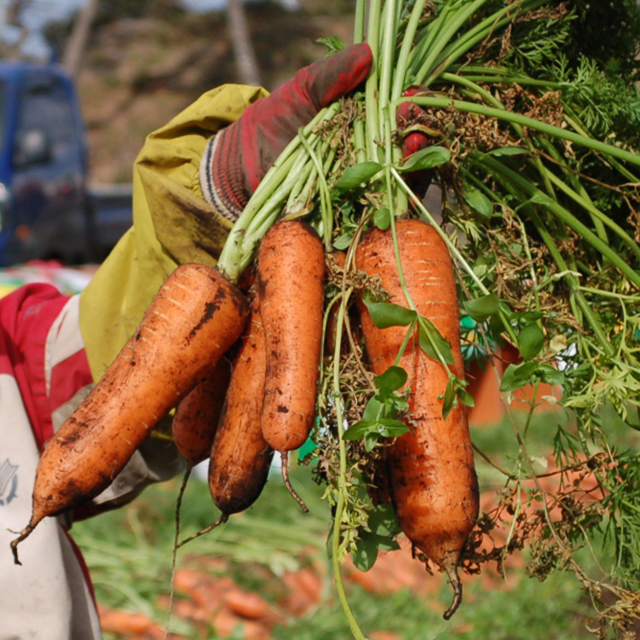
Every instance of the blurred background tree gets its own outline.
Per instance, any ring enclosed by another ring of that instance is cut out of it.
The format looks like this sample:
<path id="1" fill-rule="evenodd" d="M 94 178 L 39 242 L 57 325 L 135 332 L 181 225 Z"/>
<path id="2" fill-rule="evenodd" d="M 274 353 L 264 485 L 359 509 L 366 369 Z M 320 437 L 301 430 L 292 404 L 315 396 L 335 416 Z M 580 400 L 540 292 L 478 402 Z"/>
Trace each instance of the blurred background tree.
<path id="1" fill-rule="evenodd" d="M 238 39 L 231 36 L 231 24 L 227 18 L 226 3 L 217 3 L 220 9 L 195 12 L 180 0 L 100 0 L 82 60 L 83 68 L 78 81 L 90 142 L 92 180 L 99 182 L 130 182 L 131 167 L 146 135 L 162 125 L 205 91 L 225 83 L 261 84 L 271 90 L 287 79 L 299 68 L 325 56 L 325 47 L 317 42 L 318 38 L 335 35 L 351 42 L 355 0 L 254 0 L 236 3 L 242 11 L 246 30 L 243 46 L 252 48 L 254 75 L 250 76 L 238 66 Z M 56 57 L 61 60 L 78 16 L 77 12 L 67 17 L 48 23 L 42 31 Z"/>
<path id="2" fill-rule="evenodd" d="M 325 55 L 324 47 L 316 42 L 318 38 L 336 35 L 347 42 L 351 41 L 355 0 L 236 0 L 243 11 L 255 67 L 255 77 L 240 76 L 223 1 L 217 3 L 218 9 L 204 12 L 190 10 L 194 0 L 100 0 L 83 61 L 84 69 L 79 81 L 81 97 L 88 124 L 94 180 L 108 182 L 130 180 L 131 166 L 147 134 L 164 123 L 207 89 L 229 82 L 259 82 L 269 89 L 275 88 L 299 68 Z M 586 109 L 592 101 L 589 90 L 618 103 L 635 99 L 629 92 L 630 83 L 638 78 L 638 53 L 640 49 L 640 14 L 636 0 L 557 0 L 558 9 L 573 11 L 569 32 L 562 34 L 561 42 L 551 33 L 568 66 L 575 69 L 585 52 L 598 66 L 585 75 L 584 85 L 575 89 L 585 93 Z M 77 13 L 64 19 L 48 23 L 42 31 L 59 60 L 68 41 Z M 611 123 L 597 123 L 603 136 L 612 125 L 631 138 L 640 127 L 622 108 L 610 111 L 616 120 Z M 45 0 L 29 0 L 36 5 Z M 550 59 L 555 65 L 556 53 Z"/>

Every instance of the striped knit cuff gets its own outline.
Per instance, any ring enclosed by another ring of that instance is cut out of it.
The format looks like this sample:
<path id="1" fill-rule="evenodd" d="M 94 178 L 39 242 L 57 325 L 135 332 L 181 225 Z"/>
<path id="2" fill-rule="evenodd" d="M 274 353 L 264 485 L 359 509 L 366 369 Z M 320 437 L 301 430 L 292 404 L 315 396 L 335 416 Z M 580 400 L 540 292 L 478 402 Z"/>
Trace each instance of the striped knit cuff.
<path id="1" fill-rule="evenodd" d="M 205 199 L 210 204 L 223 216 L 232 222 L 236 221 L 242 212 L 249 198 L 243 190 L 239 155 L 240 149 L 235 149 L 235 154 L 230 153 L 235 137 L 229 127 L 211 138 L 207 144 L 200 162 L 199 171 L 200 186 Z"/>

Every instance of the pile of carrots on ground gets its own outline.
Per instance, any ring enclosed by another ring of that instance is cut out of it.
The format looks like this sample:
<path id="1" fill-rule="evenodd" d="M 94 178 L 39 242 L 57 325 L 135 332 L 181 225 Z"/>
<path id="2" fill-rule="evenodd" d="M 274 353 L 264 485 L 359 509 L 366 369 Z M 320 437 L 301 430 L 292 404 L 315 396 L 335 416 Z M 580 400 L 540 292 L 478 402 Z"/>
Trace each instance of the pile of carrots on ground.
<path id="1" fill-rule="evenodd" d="M 275 223 L 265 236 L 244 292 L 211 268 L 190 263 L 177 268 L 160 289 L 137 330 L 94 389 L 46 446 L 37 470 L 31 522 L 11 545 L 18 563 L 17 546 L 43 518 L 69 511 L 92 499 L 109 486 L 138 447 L 163 417 L 175 409 L 173 424 L 175 443 L 190 466 L 210 457 L 209 485 L 214 503 L 222 513 L 221 521 L 253 504 L 265 484 L 274 451 L 281 452 L 287 484 L 287 455 L 307 442 L 316 418 L 317 383 L 322 358 L 325 254 L 322 242 L 311 227 L 297 220 Z M 421 349 L 417 333 L 406 340 L 406 327 L 376 328 L 364 302 L 357 304 L 370 370 L 377 375 L 397 364 L 407 372 L 407 433 L 384 446 L 384 465 L 378 465 L 376 500 L 392 504 L 401 527 L 417 549 L 448 574 L 455 590 L 454 603 L 444 616 L 449 617 L 460 603 L 461 591 L 457 568 L 463 546 L 476 521 L 478 510 L 477 484 L 465 410 L 457 405 L 444 419 L 442 407 L 449 371 Z M 420 221 L 407 219 L 395 223 L 406 285 L 417 311 L 432 322 L 451 345 L 455 358 L 453 369 L 458 378 L 464 376 L 459 341 L 459 321 L 452 262 L 436 229 Z M 391 232 L 375 228 L 364 234 L 349 269 L 358 269 L 387 290 L 390 303 L 406 306 L 396 264 Z"/>

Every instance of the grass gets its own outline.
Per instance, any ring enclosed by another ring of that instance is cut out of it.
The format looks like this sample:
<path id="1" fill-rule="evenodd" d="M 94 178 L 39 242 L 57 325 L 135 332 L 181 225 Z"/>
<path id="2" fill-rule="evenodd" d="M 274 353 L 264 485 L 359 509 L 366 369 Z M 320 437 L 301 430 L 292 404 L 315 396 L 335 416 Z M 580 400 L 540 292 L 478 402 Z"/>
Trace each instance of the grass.
<path id="1" fill-rule="evenodd" d="M 436 577 L 440 582 L 439 591 L 428 598 L 405 590 L 382 597 L 368 592 L 354 583 L 347 582 L 349 600 L 357 619 L 367 635 L 377 631 L 395 632 L 397 638 L 427 640 L 452 637 L 470 640 L 538 640 L 543 637 L 560 640 L 576 640 L 593 636 L 584 629 L 591 613 L 573 574 L 555 573 L 543 583 L 527 578 L 521 569 L 509 569 L 506 583 L 477 576 L 468 580 L 464 605 L 448 623 L 440 617 L 450 598 L 449 586 L 439 573 Z M 311 559 L 327 564 L 326 538 L 330 523 L 327 506 L 321 499 L 322 489 L 314 484 L 308 467 L 294 468 L 292 480 L 312 512 L 306 516 L 289 496 L 278 475 L 273 477 L 255 506 L 246 513 L 233 517 L 226 525 L 188 544 L 178 555 L 178 566 L 197 566 L 198 557 L 220 557 L 228 561 L 229 573 L 241 587 L 256 591 L 274 603 L 281 594 L 279 578 L 286 571 L 295 570 Z M 145 613 L 162 625 L 168 615 L 160 602 L 170 589 L 175 503 L 181 479 L 148 488 L 132 505 L 74 525 L 72 534 L 84 553 L 93 578 L 98 601 L 110 607 Z M 351 637 L 331 581 L 327 580 L 324 600 L 313 613 L 275 628 L 272 636 L 280 640 L 323 640 Z M 212 523 L 217 517 L 204 482 L 193 477 L 187 488 L 183 502 L 181 539 Z M 479 430 L 474 440 L 490 455 L 505 455 L 499 433 L 504 434 L 504 424 Z M 171 630 L 196 639 L 195 630 L 175 618 Z M 543 420 L 535 428 L 550 431 L 549 420 Z M 106 635 L 107 640 L 115 640 L 121 636 Z"/>

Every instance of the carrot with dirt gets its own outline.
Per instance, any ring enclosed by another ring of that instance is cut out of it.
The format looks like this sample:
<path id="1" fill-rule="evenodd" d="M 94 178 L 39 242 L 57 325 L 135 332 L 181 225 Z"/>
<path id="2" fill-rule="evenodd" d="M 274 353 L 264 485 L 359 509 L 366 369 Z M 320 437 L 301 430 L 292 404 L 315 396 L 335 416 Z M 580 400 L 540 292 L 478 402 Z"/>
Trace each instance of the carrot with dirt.
<path id="1" fill-rule="evenodd" d="M 461 603 L 462 587 L 457 571 L 463 549 L 478 517 L 478 488 L 466 411 L 459 403 L 443 418 L 443 399 L 451 374 L 462 380 L 464 371 L 460 345 L 458 303 L 452 262 L 445 243 L 435 228 L 416 219 L 396 222 L 400 260 L 407 290 L 419 314 L 430 320 L 450 344 L 454 361 L 449 370 L 443 363 L 430 357 L 420 348 L 417 335 L 412 336 L 398 364 L 408 372 L 410 431 L 398 438 L 386 450 L 386 468 L 390 497 L 401 528 L 417 549 L 448 574 L 454 591 L 453 603 L 443 616 L 448 619 Z M 357 267 L 371 276 L 379 276 L 385 290 L 391 295 L 389 302 L 407 307 L 398 270 L 392 234 L 375 228 L 364 237 L 357 250 Z M 380 374 L 393 365 L 407 331 L 406 327 L 376 328 L 362 300 L 360 306 L 366 349 L 374 372 Z"/>
<path id="2" fill-rule="evenodd" d="M 247 331 L 232 365 L 232 373 L 221 416 L 210 452 L 209 477 L 209 488 L 214 503 L 223 514 L 215 523 L 181 542 L 179 547 L 210 531 L 228 520 L 229 516 L 244 510 L 251 506 L 259 496 L 266 483 L 274 452 L 263 437 L 261 419 L 265 384 L 266 366 L 265 337 L 258 301 L 254 299 Z"/>
<path id="3" fill-rule="evenodd" d="M 11 544 L 17 564 L 17 545 L 29 535 L 44 517 L 57 515 L 86 502 L 106 489 L 154 427 L 193 387 L 242 334 L 248 313 L 248 304 L 240 291 L 216 270 L 203 265 L 187 264 L 177 268 L 160 288 L 138 328 L 92 391 L 45 447 L 37 468 L 33 497 L 33 511 L 29 524 Z"/>
<path id="4" fill-rule="evenodd" d="M 177 547 L 180 530 L 180 514 L 184 495 L 191 472 L 195 466 L 209 457 L 223 407 L 231 373 L 231 365 L 227 357 L 223 357 L 206 373 L 206 377 L 197 384 L 180 402 L 173 417 L 171 430 L 174 444 L 187 463 L 187 468 L 177 497 L 175 522 L 176 526 L 175 541 Z"/>
<path id="5" fill-rule="evenodd" d="M 249 328 L 234 362 L 231 380 L 220 422 L 211 450 L 209 473 L 209 487 L 214 503 L 227 516 L 247 509 L 258 497 L 266 482 L 274 451 L 263 437 L 261 419 L 265 383 L 266 365 L 264 329 L 257 303 L 251 313 Z"/>
<path id="6" fill-rule="evenodd" d="M 207 373 L 205 378 L 201 381 L 182 399 L 177 408 L 172 423 L 172 438 L 176 447 L 191 468 L 208 458 L 223 407 L 231 373 L 231 364 L 226 358 L 221 358 Z"/>
<path id="7" fill-rule="evenodd" d="M 298 499 L 288 480 L 288 453 L 302 446 L 308 438 L 314 421 L 322 339 L 325 262 L 322 242 L 311 226 L 297 221 L 285 221 L 270 227 L 260 246 L 257 259 L 257 278 L 261 314 L 265 332 L 266 378 L 262 411 L 262 426 L 264 437 L 271 447 L 282 454 L 283 475 L 290 492 Z"/>

